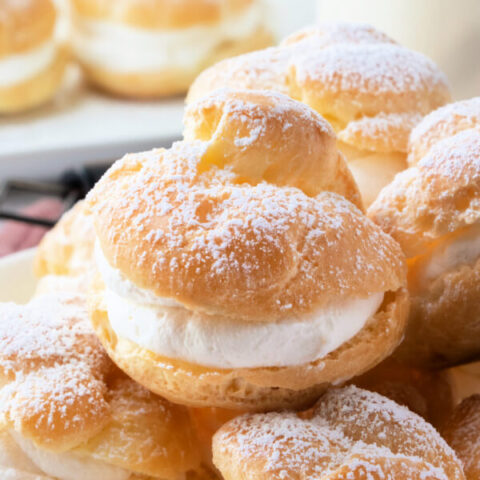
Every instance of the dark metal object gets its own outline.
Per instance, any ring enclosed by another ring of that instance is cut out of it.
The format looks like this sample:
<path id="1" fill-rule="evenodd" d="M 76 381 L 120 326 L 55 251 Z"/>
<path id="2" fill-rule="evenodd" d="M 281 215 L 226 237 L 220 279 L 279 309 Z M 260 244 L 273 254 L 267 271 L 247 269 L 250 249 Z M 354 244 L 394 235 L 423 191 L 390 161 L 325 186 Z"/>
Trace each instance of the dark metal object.
<path id="1" fill-rule="evenodd" d="M 48 219 L 31 216 L 9 210 L 6 206 L 12 194 L 19 193 L 26 193 L 35 194 L 41 197 L 56 197 L 62 200 L 63 207 L 62 214 L 68 210 L 79 200 L 85 197 L 88 192 L 100 178 L 107 169 L 109 168 L 110 164 L 94 164 L 89 165 L 65 172 L 56 182 L 45 182 L 21 180 L 8 180 L 1 186 L 0 193 L 0 219 L 6 219 L 40 226 L 53 227 L 60 217 L 53 219 Z"/>

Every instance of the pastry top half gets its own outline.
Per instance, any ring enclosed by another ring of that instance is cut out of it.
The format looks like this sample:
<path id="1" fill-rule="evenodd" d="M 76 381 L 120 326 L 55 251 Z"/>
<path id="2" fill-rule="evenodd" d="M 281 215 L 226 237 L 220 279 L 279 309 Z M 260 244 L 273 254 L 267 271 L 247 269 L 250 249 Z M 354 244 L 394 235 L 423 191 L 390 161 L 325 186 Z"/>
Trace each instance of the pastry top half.
<path id="1" fill-rule="evenodd" d="M 241 13 L 256 2 L 256 0 L 105 0 L 73 0 L 73 6 L 78 14 L 93 19 L 112 21 L 146 29 L 178 29 L 201 25 L 207 25 L 217 23 L 226 17 Z"/>
<path id="2" fill-rule="evenodd" d="M 271 92 L 222 89 L 216 91 L 189 105 L 186 110 L 184 120 L 184 137 L 187 142 L 201 141 L 207 144 L 199 169 L 206 170 L 214 166 L 231 171 L 236 176 L 235 183 L 246 182 L 253 185 L 263 181 L 280 186 L 290 186 L 297 187 L 309 196 L 314 196 L 323 191 L 330 191 L 340 194 L 360 208 L 362 204 L 357 186 L 336 144 L 336 135 L 328 122 L 310 108 L 285 96 Z"/>
<path id="3" fill-rule="evenodd" d="M 400 243 L 408 258 L 423 253 L 441 239 L 455 240 L 454 236 L 472 233 L 480 218 L 480 124 L 468 129 L 454 126 L 464 124 L 464 117 L 454 113 L 456 107 L 450 106 L 444 110 L 451 112 L 447 120 L 440 122 L 447 127 L 439 127 L 439 131 L 433 135 L 438 139 L 427 150 L 426 154 L 411 167 L 397 175 L 393 182 L 384 188 L 376 200 L 369 208 L 369 216 Z M 432 121 L 438 114 L 434 112 L 431 118 L 427 117 L 424 121 L 426 125 L 432 125 Z M 416 129 L 421 132 L 424 128 L 423 121 Z"/>
<path id="4" fill-rule="evenodd" d="M 5 56 L 24 53 L 42 44 L 51 38 L 54 32 L 56 15 L 55 9 L 52 0 L 0 0 L 0 59 Z"/>
<path id="5" fill-rule="evenodd" d="M 224 425 L 213 437 L 213 461 L 226 480 L 251 479 L 286 479 L 298 480 L 306 478 L 333 479 L 380 479 L 384 478 L 417 479 L 425 478 L 443 480 L 463 479 L 462 466 L 455 454 L 433 427 L 409 410 L 377 394 L 353 387 L 332 389 L 322 396 L 313 410 L 304 414 L 289 412 L 272 413 L 240 416 Z"/>
<path id="6" fill-rule="evenodd" d="M 171 149 L 127 156 L 112 167 L 91 193 L 88 202 L 95 215 L 95 227 L 101 251 L 109 265 L 137 287 L 151 291 L 166 305 L 178 304 L 201 313 L 246 321 L 267 322 L 310 312 L 335 300 L 364 297 L 381 292 L 395 291 L 405 284 L 405 272 L 402 254 L 397 244 L 364 216 L 358 208 L 337 193 L 322 191 L 311 197 L 299 189 L 289 186 L 283 172 L 290 167 L 281 156 L 292 153 L 289 128 L 310 140 L 299 147 L 306 153 L 298 161 L 299 168 L 310 172 L 310 161 L 325 171 L 326 184 L 332 184 L 330 169 L 337 169 L 339 156 L 328 156 L 331 133 L 325 124 L 290 99 L 266 93 L 251 93 L 264 99 L 264 105 L 257 100 L 254 105 L 232 92 L 229 101 L 208 99 L 189 112 L 187 119 L 187 140 L 175 144 Z M 269 142 L 273 142 L 278 155 L 260 155 L 268 150 Z"/>
<path id="7" fill-rule="evenodd" d="M 384 34 L 365 24 L 331 23 L 305 29 L 290 36 L 278 47 L 240 56 L 220 62 L 202 73 L 191 87 L 188 98 L 190 102 L 221 86 L 258 89 L 267 88 L 280 91 L 306 103 L 326 118 L 336 130 L 341 141 L 361 151 L 387 152 L 406 152 L 409 132 L 422 116 L 451 100 L 445 76 L 431 60 L 421 54 L 398 45 Z"/>
<path id="8" fill-rule="evenodd" d="M 47 461 L 49 455 L 55 455 L 52 466 L 68 460 L 68 455 L 103 463 L 119 469 L 166 479 L 175 479 L 198 465 L 199 455 L 187 411 L 182 407 L 173 405 L 136 384 L 117 369 L 103 350 L 89 323 L 84 297 L 73 294 L 52 294 L 38 297 L 25 306 L 5 304 L 0 307 L 0 429 L 9 431 L 35 462 Z"/>

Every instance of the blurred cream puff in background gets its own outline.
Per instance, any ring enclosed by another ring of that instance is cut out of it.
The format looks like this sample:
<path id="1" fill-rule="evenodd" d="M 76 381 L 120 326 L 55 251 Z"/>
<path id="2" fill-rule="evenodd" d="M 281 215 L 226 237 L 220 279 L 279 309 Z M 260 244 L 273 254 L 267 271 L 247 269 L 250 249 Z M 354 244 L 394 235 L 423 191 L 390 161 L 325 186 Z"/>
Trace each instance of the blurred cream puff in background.
<path id="1" fill-rule="evenodd" d="M 198 73 L 209 65 L 221 59 L 270 45 L 274 39 L 266 26 L 264 4 L 258 0 L 183 0 L 179 1 L 163 0 L 73 0 L 73 49 L 90 82 L 107 91 L 120 95 L 139 98 L 164 96 L 184 92 Z"/>
<path id="2" fill-rule="evenodd" d="M 0 114 L 19 112 L 41 105 L 50 99 L 55 93 L 62 80 L 67 62 L 67 53 L 65 47 L 57 36 L 56 21 L 57 16 L 55 7 L 51 0 L 0 0 Z"/>

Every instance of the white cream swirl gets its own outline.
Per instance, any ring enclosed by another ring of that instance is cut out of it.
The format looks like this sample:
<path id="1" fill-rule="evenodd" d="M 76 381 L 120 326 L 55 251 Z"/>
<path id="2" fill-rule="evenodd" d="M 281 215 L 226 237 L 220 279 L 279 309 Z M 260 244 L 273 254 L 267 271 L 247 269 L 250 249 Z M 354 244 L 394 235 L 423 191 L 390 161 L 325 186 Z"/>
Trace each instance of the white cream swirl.
<path id="1" fill-rule="evenodd" d="M 214 52 L 224 42 L 239 40 L 247 37 L 257 30 L 263 21 L 263 5 L 259 2 L 253 2 L 244 12 L 213 24 L 203 25 L 159 31 L 151 30 L 108 21 L 93 20 L 78 17 L 74 23 L 73 44 L 76 54 L 83 62 L 117 73 L 155 72 L 165 69 L 185 69 L 189 71 L 198 69 Z"/>
<path id="2" fill-rule="evenodd" d="M 209 316 L 189 310 L 173 300 L 159 297 L 149 291 L 137 287 L 118 270 L 108 263 L 97 242 L 96 253 L 97 265 L 106 285 L 105 299 L 111 327 L 121 337 L 126 338 L 156 354 L 205 366 L 219 368 L 247 368 L 302 365 L 322 358 L 349 340 L 361 330 L 368 320 L 378 309 L 383 300 L 383 292 L 370 295 L 366 298 L 335 301 L 325 307 L 306 315 L 273 323 L 251 322 Z"/>

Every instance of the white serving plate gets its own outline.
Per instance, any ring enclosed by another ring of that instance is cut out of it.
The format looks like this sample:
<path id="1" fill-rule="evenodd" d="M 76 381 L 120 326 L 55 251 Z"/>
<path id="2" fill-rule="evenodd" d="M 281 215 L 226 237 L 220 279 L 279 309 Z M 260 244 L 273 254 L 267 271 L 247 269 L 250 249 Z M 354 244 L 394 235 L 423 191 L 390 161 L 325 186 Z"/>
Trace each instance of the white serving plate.
<path id="1" fill-rule="evenodd" d="M 0 302 L 5 302 L 26 303 L 33 295 L 37 281 L 33 272 L 33 260 L 37 249 L 33 248 L 4 257 L 0 259 Z"/>

